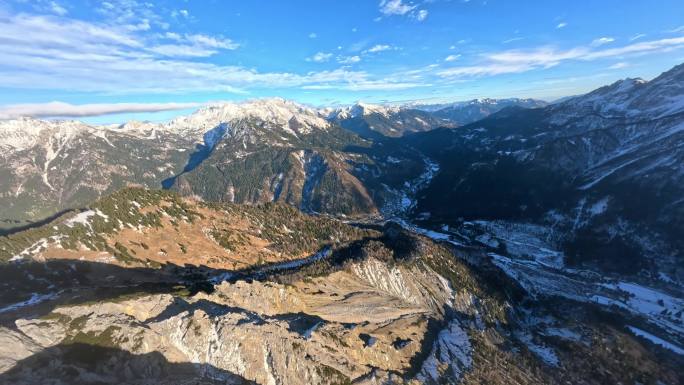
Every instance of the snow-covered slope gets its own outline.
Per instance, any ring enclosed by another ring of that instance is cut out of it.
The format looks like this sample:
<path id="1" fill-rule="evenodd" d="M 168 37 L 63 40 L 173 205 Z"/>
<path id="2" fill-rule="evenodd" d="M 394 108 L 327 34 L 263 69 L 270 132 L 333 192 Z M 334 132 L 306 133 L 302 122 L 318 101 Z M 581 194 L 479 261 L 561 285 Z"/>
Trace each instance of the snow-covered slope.
<path id="1" fill-rule="evenodd" d="M 566 100 L 553 106 L 553 110 L 556 115 L 557 123 L 564 117 L 568 118 L 575 117 L 582 113 L 593 112 L 607 118 L 646 119 L 660 118 L 684 112 L 684 64 L 681 64 L 650 81 L 646 81 L 642 79 L 624 79 L 586 94 Z"/>

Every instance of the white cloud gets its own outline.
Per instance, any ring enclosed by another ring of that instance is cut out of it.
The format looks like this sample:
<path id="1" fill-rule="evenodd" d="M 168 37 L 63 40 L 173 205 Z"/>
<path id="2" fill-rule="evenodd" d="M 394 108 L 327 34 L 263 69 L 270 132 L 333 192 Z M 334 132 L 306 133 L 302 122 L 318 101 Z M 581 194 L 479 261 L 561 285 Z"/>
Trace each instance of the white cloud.
<path id="1" fill-rule="evenodd" d="M 127 103 L 93 104 L 76 105 L 60 102 L 48 102 L 50 103 L 28 104 L 23 104 L 0 106 L 0 120 L 11 119 L 15 119 L 21 117 L 33 117 L 37 118 L 56 117 L 73 118 L 106 115 L 110 114 L 127 113 L 156 112 L 178 110 L 198 107 L 200 103 Z"/>
<path id="2" fill-rule="evenodd" d="M 239 44 L 225 37 L 199 34 L 189 35 L 170 30 L 160 32 L 153 15 L 122 16 L 121 22 L 101 23 L 80 21 L 66 17 L 21 15 L 10 16 L 0 13 L 0 84 L 7 88 L 12 88 L 105 93 L 109 94 L 221 92 L 245 93 L 263 89 L 304 88 L 308 89 L 373 90 L 394 90 L 428 86 L 437 77 L 458 81 L 473 77 L 522 72 L 552 67 L 571 60 L 583 61 L 613 58 L 613 62 L 630 60 L 624 56 L 646 54 L 684 48 L 684 37 L 635 43 L 620 47 L 610 46 L 593 47 L 589 44 L 564 50 L 553 47 L 485 53 L 464 63 L 457 62 L 422 68 L 409 73 L 410 68 L 403 73 L 373 74 L 346 66 L 366 58 L 363 54 L 398 48 L 385 44 L 370 45 L 368 39 L 348 46 L 350 56 L 340 56 L 341 51 L 319 52 L 308 60 L 317 62 L 334 61 L 341 68 L 304 73 L 280 72 L 264 72 L 238 65 L 219 64 L 197 59 L 225 50 L 238 49 Z M 131 29 L 130 26 L 143 23 L 146 18 L 153 30 Z"/>
<path id="3" fill-rule="evenodd" d="M 394 49 L 393 48 L 392 46 L 383 44 L 378 44 L 364 51 L 364 53 L 375 53 L 390 50 Z"/>
<path id="4" fill-rule="evenodd" d="M 148 50 L 160 55 L 170 57 L 210 57 L 218 52 L 214 49 L 205 47 L 189 45 L 167 44 L 163 44 L 152 47 Z"/>
<path id="5" fill-rule="evenodd" d="M 625 62 L 619 62 L 610 66 L 609 69 L 621 69 L 629 67 L 629 64 Z"/>
<path id="6" fill-rule="evenodd" d="M 240 45 L 229 39 L 221 37 L 215 37 L 202 34 L 191 34 L 189 35 L 185 35 L 187 40 L 192 43 L 194 43 L 201 46 L 222 49 L 233 50 L 237 49 Z"/>
<path id="7" fill-rule="evenodd" d="M 187 56 L 207 55 L 216 50 L 235 47 L 233 42 L 223 38 L 204 35 L 182 35 L 176 32 L 157 33 L 130 30 L 124 26 L 107 25 L 51 16 L 34 16 L 25 14 L 10 16 L 0 14 L 0 76 L 0 84 L 8 88 L 51 90 L 64 90 L 113 94 L 219 92 L 245 93 L 245 90 L 283 88 L 323 85 L 344 89 L 354 89 L 378 87 L 383 83 L 395 88 L 408 88 L 414 86 L 395 79 L 386 79 L 361 71 L 351 71 L 343 68 L 302 74 L 283 72 L 264 72 L 235 65 L 222 65 L 194 60 L 183 60 Z M 321 59 L 332 58 L 319 55 Z"/>
<path id="8" fill-rule="evenodd" d="M 153 52 L 168 57 L 208 57 L 214 55 L 220 50 L 234 50 L 239 48 L 239 44 L 229 39 L 221 37 L 215 37 L 202 34 L 187 34 L 182 36 L 173 32 L 168 32 L 163 35 L 166 38 L 177 42 L 173 44 L 160 44 L 149 47 L 148 49 Z"/>
<path id="9" fill-rule="evenodd" d="M 371 91 L 394 90 L 399 90 L 430 86 L 431 84 L 407 82 L 396 82 L 380 80 L 375 81 L 365 80 L 367 81 L 353 82 L 341 85 L 324 84 L 308 85 L 302 86 L 302 89 L 311 90 L 321 90 L 338 89 L 352 91 Z"/>
<path id="10" fill-rule="evenodd" d="M 181 17 L 185 19 L 189 19 L 190 18 L 190 14 L 188 10 L 184 9 L 179 9 L 181 10 L 175 10 L 171 11 L 171 15 L 173 18 L 177 18 Z"/>
<path id="11" fill-rule="evenodd" d="M 96 12 L 104 16 L 108 23 L 119 25 L 130 25 L 132 29 L 140 25 L 142 20 L 146 20 L 148 24 L 153 24 L 158 26 L 163 29 L 168 29 L 169 25 L 165 18 L 156 13 L 154 5 L 146 1 L 143 2 L 135 0 L 108 0 L 97 3 L 99 7 L 95 8 Z"/>
<path id="12" fill-rule="evenodd" d="M 511 43 L 517 41 L 524 40 L 524 38 L 522 37 L 517 37 L 513 38 L 507 39 L 501 42 L 504 44 L 506 44 Z"/>
<path id="13" fill-rule="evenodd" d="M 564 28 L 569 24 L 565 22 L 559 22 L 561 23 L 557 24 L 556 29 L 560 29 Z"/>
<path id="14" fill-rule="evenodd" d="M 592 41 L 591 46 L 595 47 L 599 47 L 599 46 L 614 42 L 615 40 L 614 38 L 610 37 L 600 37 L 602 38 L 598 38 Z"/>
<path id="15" fill-rule="evenodd" d="M 518 73 L 525 72 L 531 69 L 530 67 L 524 64 L 510 64 L 492 63 L 487 65 L 475 66 L 464 66 L 451 68 L 438 72 L 438 76 L 446 78 L 478 77 L 485 76 L 491 76 L 503 74 Z"/>
<path id="16" fill-rule="evenodd" d="M 412 3 L 404 2 L 404 0 L 381 0 L 379 6 L 380 13 L 384 16 L 391 16 L 395 15 L 402 16 L 408 16 L 420 22 L 426 20 L 429 14 L 428 10 L 422 9 L 418 9 L 418 5 Z M 377 22 L 382 20 L 382 16 L 373 19 Z"/>
<path id="17" fill-rule="evenodd" d="M 317 34 L 313 32 L 309 34 L 308 37 L 312 39 L 313 39 L 317 38 Z"/>
<path id="18" fill-rule="evenodd" d="M 415 14 L 415 18 L 419 21 L 425 21 L 428 15 L 428 11 L 426 10 L 420 10 Z"/>
<path id="19" fill-rule="evenodd" d="M 552 47 L 542 47 L 531 50 L 513 50 L 491 53 L 482 55 L 482 62 L 476 65 L 454 67 L 441 70 L 436 75 L 446 78 L 456 79 L 470 77 L 492 76 L 496 75 L 527 72 L 536 69 L 550 68 L 571 60 L 586 61 L 618 57 L 623 57 L 627 55 L 642 55 L 660 52 L 665 52 L 675 49 L 684 48 L 684 37 L 679 37 L 631 44 L 626 46 L 606 49 L 600 49 L 596 46 L 578 47 L 566 50 L 559 50 Z"/>
<path id="20" fill-rule="evenodd" d="M 179 40 L 181 39 L 181 35 L 177 33 L 173 32 L 166 32 L 164 35 L 166 38 L 174 40 Z"/>
<path id="21" fill-rule="evenodd" d="M 414 10 L 417 6 L 404 3 L 402 0 L 381 0 L 380 5 L 380 12 L 385 15 L 404 15 Z"/>
<path id="22" fill-rule="evenodd" d="M 307 61 L 311 61 L 319 63 L 327 62 L 328 61 L 332 58 L 333 54 L 331 53 L 318 52 L 311 57 L 306 59 Z"/>
<path id="23" fill-rule="evenodd" d="M 49 4 L 49 8 L 52 13 L 62 16 L 66 15 L 68 12 L 65 8 L 56 2 L 54 1 L 50 1 Z"/>
<path id="24" fill-rule="evenodd" d="M 679 33 L 684 32 L 684 25 L 678 27 L 667 31 L 667 32 L 672 33 Z"/>
<path id="25" fill-rule="evenodd" d="M 338 58 L 338 62 L 342 64 L 353 64 L 357 63 L 361 61 L 361 57 L 356 55 L 354 56 L 342 57 Z"/>
<path id="26" fill-rule="evenodd" d="M 455 54 L 457 55 L 451 55 L 447 56 L 444 60 L 447 62 L 452 62 L 457 60 L 462 56 L 459 54 Z"/>
<path id="27" fill-rule="evenodd" d="M 147 31 L 151 29 L 151 26 L 148 19 L 144 19 L 139 22 L 139 23 L 135 24 L 131 24 L 125 27 L 129 30 L 134 31 Z"/>
<path id="28" fill-rule="evenodd" d="M 559 51 L 550 47 L 543 47 L 530 51 L 512 50 L 484 55 L 489 59 L 494 62 L 506 64 L 521 64 L 545 67 L 555 66 L 562 61 L 577 58 L 586 53 L 587 49 L 580 47 L 564 51 Z"/>
<path id="29" fill-rule="evenodd" d="M 638 40 L 646 36 L 645 34 L 637 34 L 633 36 L 629 39 L 629 41 L 633 41 Z"/>
<path id="30" fill-rule="evenodd" d="M 599 51 L 593 51 L 584 56 L 583 59 L 590 60 L 627 55 L 641 55 L 656 52 L 665 52 L 674 49 L 684 47 L 684 37 L 679 37 L 677 38 L 673 38 L 642 42 L 616 48 L 606 49 Z"/>

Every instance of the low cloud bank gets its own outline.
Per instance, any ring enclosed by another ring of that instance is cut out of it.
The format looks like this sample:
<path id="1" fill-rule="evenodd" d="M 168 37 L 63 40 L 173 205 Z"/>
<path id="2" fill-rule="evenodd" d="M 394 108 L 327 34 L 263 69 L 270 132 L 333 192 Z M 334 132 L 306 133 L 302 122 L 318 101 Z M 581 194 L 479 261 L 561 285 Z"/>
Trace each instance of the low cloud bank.
<path id="1" fill-rule="evenodd" d="M 0 119 L 4 120 L 9 119 L 15 119 L 21 117 L 26 117 L 43 118 L 56 117 L 73 118 L 98 116 L 123 113 L 137 113 L 169 111 L 195 108 L 201 105 L 200 103 L 116 103 L 75 105 L 61 102 L 48 102 L 50 103 L 28 104 L 18 104 L 14 105 L 0 106 Z"/>

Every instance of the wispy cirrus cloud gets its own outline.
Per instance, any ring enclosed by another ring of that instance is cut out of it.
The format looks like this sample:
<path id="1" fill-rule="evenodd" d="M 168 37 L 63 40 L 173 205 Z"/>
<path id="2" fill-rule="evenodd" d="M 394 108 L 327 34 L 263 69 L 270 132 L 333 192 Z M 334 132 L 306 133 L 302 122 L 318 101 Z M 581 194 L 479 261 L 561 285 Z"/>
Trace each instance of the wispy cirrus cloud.
<path id="1" fill-rule="evenodd" d="M 352 56 L 342 57 L 337 58 L 338 63 L 343 64 L 354 64 L 359 62 L 362 60 L 360 56 L 356 55 Z"/>
<path id="2" fill-rule="evenodd" d="M 50 12 L 62 16 L 66 15 L 69 11 L 64 7 L 55 1 L 50 1 L 48 4 Z"/>
<path id="3" fill-rule="evenodd" d="M 629 67 L 629 63 L 625 62 L 619 62 L 610 66 L 609 69 L 621 69 Z"/>
<path id="4" fill-rule="evenodd" d="M 106 0 L 96 3 L 95 11 L 104 17 L 110 24 L 114 25 L 127 26 L 128 29 L 137 30 L 149 30 L 153 24 L 163 29 L 167 29 L 171 26 L 165 19 L 164 15 L 159 14 L 152 3 L 147 1 L 127 0 Z M 172 10 L 170 16 L 176 18 L 180 15 L 178 10 Z M 186 10 L 185 17 L 189 16 Z"/>
<path id="5" fill-rule="evenodd" d="M 397 49 L 396 48 L 390 45 L 384 44 L 377 44 L 366 50 L 362 53 L 376 53 L 390 50 Z"/>
<path id="6" fill-rule="evenodd" d="M 240 48 L 239 43 L 225 37 L 200 34 L 183 34 L 172 31 L 162 33 L 130 28 L 130 18 L 125 15 L 120 16 L 122 24 L 98 23 L 51 15 L 16 14 L 4 14 L 0 11 L 0 84 L 6 88 L 93 92 L 108 94 L 220 92 L 244 94 L 257 89 L 312 87 L 318 85 L 347 89 L 409 88 L 417 85 L 345 68 L 304 73 L 280 72 L 263 72 L 237 65 L 223 65 L 203 59 L 222 51 L 229 52 Z M 317 62 L 331 61 L 332 53 L 321 52 L 310 58 Z M 359 62 L 355 56 L 340 59 L 343 65 Z"/>
<path id="7" fill-rule="evenodd" d="M 427 19 L 429 12 L 424 9 L 419 9 L 419 6 L 412 3 L 406 2 L 403 0 L 381 0 L 379 4 L 379 11 L 384 16 L 408 16 L 421 22 Z"/>
<path id="8" fill-rule="evenodd" d="M 208 57 L 216 54 L 221 50 L 233 50 L 238 49 L 240 45 L 232 40 L 221 36 L 210 36 L 202 34 L 190 34 L 180 35 L 176 33 L 167 32 L 164 36 L 167 40 L 172 41 L 172 44 L 166 43 L 149 47 L 149 50 L 158 54 L 171 57 Z"/>
<path id="9" fill-rule="evenodd" d="M 610 37 L 601 37 L 592 41 L 591 46 L 593 47 L 597 47 L 614 42 L 615 40 L 614 38 Z"/>
<path id="10" fill-rule="evenodd" d="M 96 116 L 125 113 L 157 112 L 179 110 L 193 108 L 200 106 L 200 103 L 123 103 L 89 104 L 77 105 L 60 102 L 51 102 L 47 103 L 23 104 L 0 106 L 0 120 L 13 119 L 21 117 L 45 118 L 52 117 L 75 118 Z"/>
<path id="11" fill-rule="evenodd" d="M 424 10 L 419 10 L 415 15 L 416 20 L 421 21 L 422 21 L 426 20 L 429 14 L 429 12 L 428 11 L 423 9 Z"/>
<path id="12" fill-rule="evenodd" d="M 302 89 L 309 90 L 321 90 L 340 89 L 350 91 L 383 91 L 402 90 L 423 87 L 428 87 L 432 85 L 420 82 L 402 82 L 383 80 L 365 80 L 367 81 L 354 82 L 350 82 L 341 86 L 329 84 L 319 84 L 302 86 Z"/>
<path id="13" fill-rule="evenodd" d="M 515 38 L 510 38 L 502 41 L 503 44 L 508 44 L 513 42 L 520 41 L 526 39 L 523 37 L 513 37 Z"/>
<path id="14" fill-rule="evenodd" d="M 462 66 L 448 68 L 437 71 L 437 75 L 443 78 L 459 79 L 461 78 L 491 76 L 504 74 L 521 73 L 533 70 L 553 67 L 565 62 L 574 60 L 579 61 L 588 61 L 632 55 L 642 55 L 657 52 L 665 52 L 670 50 L 684 48 L 684 37 L 680 37 L 635 43 L 616 48 L 603 48 L 599 45 L 593 44 L 562 50 L 552 47 L 541 47 L 529 50 L 513 50 L 483 54 L 480 63 L 476 65 Z"/>
<path id="15" fill-rule="evenodd" d="M 379 7 L 380 12 L 385 15 L 404 15 L 412 11 L 417 8 L 417 6 L 408 4 L 403 2 L 403 0 L 381 0 Z"/>
<path id="16" fill-rule="evenodd" d="M 176 18 L 182 18 L 186 19 L 190 18 L 190 14 L 188 10 L 184 9 L 179 9 L 181 10 L 172 10 L 171 13 L 171 17 Z"/>
<path id="17" fill-rule="evenodd" d="M 310 57 L 305 59 L 308 61 L 319 63 L 323 63 L 328 61 L 333 57 L 333 53 L 318 52 L 317 53 Z"/>

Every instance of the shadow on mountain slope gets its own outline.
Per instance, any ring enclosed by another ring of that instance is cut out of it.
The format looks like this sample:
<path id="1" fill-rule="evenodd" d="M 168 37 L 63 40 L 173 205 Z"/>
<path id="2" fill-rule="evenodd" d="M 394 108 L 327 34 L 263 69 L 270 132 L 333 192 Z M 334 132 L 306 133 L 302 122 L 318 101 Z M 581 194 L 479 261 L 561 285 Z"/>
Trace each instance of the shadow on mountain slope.
<path id="1" fill-rule="evenodd" d="M 254 280 L 264 279 L 282 272 L 295 269 L 312 262 L 307 259 L 266 265 L 233 271 L 217 269 L 204 266 L 165 264 L 159 268 L 149 267 L 125 267 L 106 263 L 76 260 L 56 260 L 36 261 L 4 264 L 0 264 L 0 324 L 12 327 L 13 320 L 22 316 L 40 316 L 50 313 L 56 306 L 68 304 L 72 305 L 90 302 L 132 297 L 139 295 L 163 293 L 172 293 L 184 296 L 191 296 L 200 291 L 208 293 L 213 292 L 213 284 L 221 281 Z M 316 253 L 311 259 L 320 254 Z"/>
<path id="2" fill-rule="evenodd" d="M 125 267 L 107 263 L 69 259 L 60 259 L 0 264 L 0 324 L 13 328 L 13 321 L 21 317 L 38 317 L 49 313 L 57 306 L 78 304 L 128 298 L 146 294 L 170 293 L 182 296 L 191 296 L 200 291 L 212 294 L 215 284 L 224 281 L 235 282 L 239 280 L 249 281 L 256 280 L 286 283 L 304 279 L 308 277 L 323 276 L 342 269 L 349 262 L 372 258 L 388 262 L 416 259 L 429 251 L 422 242 L 395 224 L 387 224 L 380 238 L 368 237 L 332 248 L 327 246 L 307 258 L 291 261 L 255 266 L 239 270 L 225 270 L 193 265 L 180 266 L 169 263 L 156 267 Z"/>
<path id="3" fill-rule="evenodd" d="M 6 236 L 10 235 L 33 228 L 37 228 L 50 223 L 58 219 L 63 215 L 75 210 L 71 209 L 66 209 L 58 212 L 42 219 L 19 225 L 4 228 L 0 228 L 0 236 Z"/>
<path id="4" fill-rule="evenodd" d="M 214 284 L 224 281 L 230 282 L 260 280 L 302 279 L 305 275 L 323 275 L 341 269 L 345 260 L 363 258 L 360 245 L 370 242 L 373 238 L 365 238 L 350 245 L 344 245 L 333 251 L 327 246 L 308 258 L 256 266 L 238 270 L 224 270 L 204 266 L 165 264 L 158 267 L 125 267 L 107 263 L 68 259 L 56 259 L 44 261 L 28 261 L 16 263 L 0 264 L 0 324 L 13 328 L 13 320 L 22 317 L 39 317 L 50 313 L 54 307 L 127 298 L 142 295 L 168 293 L 184 296 L 191 296 L 199 292 L 213 293 Z"/>
<path id="5" fill-rule="evenodd" d="M 57 385 L 68 384 L 180 384 L 186 385 L 213 384 L 256 384 L 240 376 L 208 364 L 199 364 L 186 362 L 180 363 L 169 362 L 159 351 L 138 355 L 119 349 L 103 346 L 78 343 L 62 344 L 44 350 L 20 361 L 10 370 L 0 375 L 0 384 L 33 384 L 48 383 Z"/>
<path id="6" fill-rule="evenodd" d="M 200 165 L 203 161 L 209 157 L 215 148 L 219 141 L 227 131 L 227 127 L 225 124 L 221 124 L 206 132 L 203 136 L 203 144 L 197 144 L 194 152 L 189 157 L 186 165 L 181 173 L 173 176 L 162 181 L 162 188 L 167 189 L 172 188 L 179 176 L 193 170 Z"/>

